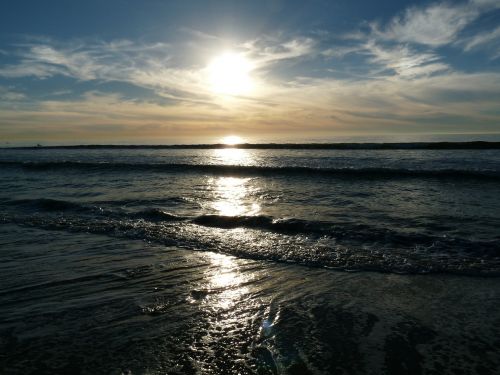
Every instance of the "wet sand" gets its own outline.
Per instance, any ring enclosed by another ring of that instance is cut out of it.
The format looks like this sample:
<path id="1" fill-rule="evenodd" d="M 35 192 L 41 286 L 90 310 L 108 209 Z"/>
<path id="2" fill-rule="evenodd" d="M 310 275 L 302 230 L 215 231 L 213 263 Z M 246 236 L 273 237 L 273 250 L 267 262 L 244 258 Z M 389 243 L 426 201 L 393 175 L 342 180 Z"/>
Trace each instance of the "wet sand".
<path id="1" fill-rule="evenodd" d="M 500 279 L 447 275 L 403 275 L 368 272 L 352 273 L 266 261 L 242 259 L 217 253 L 169 248 L 136 240 L 120 239 L 92 234 L 49 231 L 3 224 L 0 228 L 0 372 L 4 374 L 371 374 L 494 374 L 500 366 Z"/>

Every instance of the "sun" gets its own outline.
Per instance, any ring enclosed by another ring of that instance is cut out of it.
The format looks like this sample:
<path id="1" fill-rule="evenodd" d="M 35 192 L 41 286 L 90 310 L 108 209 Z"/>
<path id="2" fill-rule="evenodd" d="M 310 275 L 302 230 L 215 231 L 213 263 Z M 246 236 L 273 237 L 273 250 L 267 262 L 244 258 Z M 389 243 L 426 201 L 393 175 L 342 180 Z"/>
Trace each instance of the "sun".
<path id="1" fill-rule="evenodd" d="M 250 73 L 254 68 L 252 63 L 246 58 L 243 55 L 231 52 L 227 52 L 213 59 L 208 66 L 208 78 L 211 90 L 216 94 L 234 96 L 247 94 L 251 92 L 253 87 L 253 83 L 251 78 Z"/>
<path id="2" fill-rule="evenodd" d="M 227 145 L 235 145 L 243 143 L 244 140 L 240 137 L 235 135 L 229 135 L 231 136 L 227 136 L 221 139 L 221 143 Z"/>

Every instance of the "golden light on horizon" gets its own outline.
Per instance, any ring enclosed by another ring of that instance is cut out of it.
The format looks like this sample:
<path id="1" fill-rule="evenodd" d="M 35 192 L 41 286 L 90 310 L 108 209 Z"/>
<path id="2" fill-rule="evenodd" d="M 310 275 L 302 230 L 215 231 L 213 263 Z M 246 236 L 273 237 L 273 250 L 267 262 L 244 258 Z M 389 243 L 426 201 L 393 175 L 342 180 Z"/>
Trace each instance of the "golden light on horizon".
<path id="1" fill-rule="evenodd" d="M 226 145 L 235 145 L 240 144 L 244 142 L 243 138 L 240 137 L 235 135 L 229 135 L 231 136 L 226 136 L 221 139 L 221 143 L 225 144 Z"/>
<path id="2" fill-rule="evenodd" d="M 232 96 L 242 95 L 250 93 L 254 87 L 250 74 L 254 67 L 252 63 L 246 58 L 243 55 L 231 52 L 227 52 L 218 56 L 211 61 L 208 67 L 208 78 L 211 90 L 216 94 Z"/>

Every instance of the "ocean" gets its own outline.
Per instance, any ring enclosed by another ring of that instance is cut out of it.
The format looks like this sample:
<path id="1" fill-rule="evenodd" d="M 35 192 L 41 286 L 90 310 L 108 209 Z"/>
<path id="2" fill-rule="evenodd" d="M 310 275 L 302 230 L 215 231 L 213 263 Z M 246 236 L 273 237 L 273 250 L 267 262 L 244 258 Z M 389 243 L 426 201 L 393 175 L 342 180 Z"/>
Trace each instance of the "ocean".
<path id="1" fill-rule="evenodd" d="M 500 144 L 472 142 L 468 143 L 436 143 L 225 146 L 0 148 L 0 374 L 495 374 L 500 366 Z"/>

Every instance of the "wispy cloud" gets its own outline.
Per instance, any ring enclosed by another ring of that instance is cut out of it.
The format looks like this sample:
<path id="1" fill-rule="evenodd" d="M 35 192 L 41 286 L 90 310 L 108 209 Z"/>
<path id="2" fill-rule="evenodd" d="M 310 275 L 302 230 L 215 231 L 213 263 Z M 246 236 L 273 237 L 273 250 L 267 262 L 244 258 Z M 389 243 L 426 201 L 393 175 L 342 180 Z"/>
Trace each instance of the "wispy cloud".
<path id="1" fill-rule="evenodd" d="M 487 10 L 496 9 L 500 8 L 500 3 L 496 0 L 471 0 L 471 4 L 478 7 L 482 10 Z"/>
<path id="2" fill-rule="evenodd" d="M 25 94 L 22 93 L 11 89 L 6 87 L 0 86 L 0 100 L 7 102 L 22 100 L 26 98 Z"/>
<path id="3" fill-rule="evenodd" d="M 287 60 L 301 58 L 310 55 L 314 50 L 316 43 L 314 39 L 306 37 L 298 37 L 286 40 L 282 40 L 276 37 L 264 37 L 243 43 L 241 47 L 246 54 L 260 65 L 265 65 L 277 62 L 283 60 Z"/>
<path id="4" fill-rule="evenodd" d="M 33 76 L 37 78 L 44 79 L 58 75 L 69 77 L 82 81 L 115 81 L 126 82 L 137 86 L 154 89 L 163 94 L 177 97 L 179 99 L 197 96 L 202 90 L 198 69 L 189 66 L 183 67 L 176 67 L 171 60 L 171 51 L 168 44 L 161 43 L 147 44 L 140 44 L 125 40 L 84 44 L 80 42 L 66 43 L 70 45 L 61 45 L 57 43 L 47 44 L 46 42 L 42 44 L 32 43 L 20 46 L 19 59 L 18 63 L 0 67 L 0 76 L 8 78 L 15 78 Z"/>
<path id="5" fill-rule="evenodd" d="M 480 8 L 471 3 L 454 4 L 452 3 L 438 3 L 423 7 L 411 7 L 407 9 L 400 15 L 395 17 L 384 28 L 374 23 L 372 26 L 375 33 L 383 39 L 401 42 L 408 42 L 431 46 L 440 46 L 448 44 L 454 41 L 457 37 L 459 32 L 464 29 L 467 25 L 478 17 L 480 13 Z"/>
<path id="6" fill-rule="evenodd" d="M 369 62 L 383 67 L 383 71 L 388 69 L 398 76 L 408 78 L 412 78 L 424 76 L 447 70 L 451 67 L 440 61 L 442 57 L 430 51 L 424 52 L 415 51 L 406 45 L 400 45 L 393 47 L 383 47 L 372 40 L 364 45 L 365 51 L 370 57 Z"/>
<path id="7" fill-rule="evenodd" d="M 496 59 L 500 56 L 500 26 L 495 29 L 491 31 L 487 32 L 483 32 L 462 40 L 460 44 L 464 46 L 464 50 L 468 51 L 479 48 L 488 48 L 492 51 L 497 51 L 493 54 Z"/>
<path id="8" fill-rule="evenodd" d="M 75 40 L 62 42 L 45 38 L 31 39 L 6 52 L 11 63 L 0 65 L 0 76 L 7 80 L 23 77 L 46 80 L 56 76 L 63 76 L 86 84 L 92 90 L 68 95 L 54 87 L 52 94 L 32 101 L 22 93 L 8 87 L 0 87 L 0 100 L 10 102 L 0 110 L 0 134 L 31 134 L 29 128 L 49 137 L 91 134 L 112 139 L 117 132 L 131 138 L 205 135 L 237 129 L 239 133 L 304 132 L 367 132 L 371 130 L 389 132 L 422 129 L 438 131 L 472 129 L 473 123 L 485 130 L 497 129 L 500 118 L 498 107 L 500 99 L 500 72 L 464 72 L 446 55 L 444 46 L 472 53 L 479 49 L 495 51 L 500 43 L 500 27 L 488 32 L 483 29 L 474 35 L 472 25 L 483 13 L 500 6 L 497 0 L 472 0 L 458 3 L 442 2 L 408 8 L 385 23 L 372 23 L 361 31 L 353 31 L 341 37 L 332 37 L 325 32 L 305 35 L 278 33 L 242 42 L 225 41 L 216 36 L 189 29 L 181 30 L 190 38 L 181 49 L 169 43 L 146 43 L 128 40 L 96 41 Z M 227 47 L 241 53 L 254 62 L 256 69 L 252 73 L 258 90 L 245 97 L 236 97 L 225 103 L 213 93 L 207 81 L 207 64 L 214 53 Z M 149 90 L 165 101 L 122 95 L 101 92 L 102 83 L 121 82 Z M 355 77 L 343 73 L 342 66 L 359 68 L 362 73 Z"/>
<path id="9" fill-rule="evenodd" d="M 293 84 L 270 85 L 258 100 L 245 102 L 242 106 L 215 107 L 208 104 L 183 102 L 168 106 L 143 101 L 126 99 L 118 94 L 113 95 L 96 92 L 90 92 L 80 99 L 61 101 L 55 99 L 40 101 L 35 108 L 17 110 L 12 108 L 0 111 L 0 133 L 5 134 L 12 132 L 22 133 L 26 137 L 34 137 L 30 129 L 41 131 L 37 139 L 43 134 L 49 140 L 62 134 L 80 139 L 91 136 L 102 140 L 115 138 L 117 126 L 122 139 L 151 139 L 171 141 L 180 137 L 208 137 L 214 133 L 233 132 L 235 128 L 242 135 L 279 133 L 290 134 L 307 131 L 309 135 L 332 132 L 350 133 L 374 131 L 384 133 L 425 130 L 439 132 L 467 130 L 493 131 L 497 128 L 500 115 L 497 108 L 500 97 L 500 73 L 478 74 L 451 73 L 446 75 L 424 76 L 410 80 L 402 78 L 381 79 L 366 81 L 350 81 L 331 79 L 300 78 Z M 99 132 L 92 128 L 98 126 Z"/>
<path id="10" fill-rule="evenodd" d="M 463 48 L 466 53 L 474 49 L 490 47 L 490 53 L 493 59 L 500 57 L 498 45 L 500 41 L 500 27 L 488 33 L 484 31 L 474 35 L 467 28 L 477 20 L 482 14 L 500 7 L 500 2 L 487 0 L 472 0 L 464 2 L 441 2 L 433 3 L 423 6 L 411 6 L 385 23 L 378 21 L 371 22 L 367 31 L 348 32 L 344 36 L 351 44 L 326 49 L 321 54 L 328 57 L 343 58 L 350 55 L 365 56 L 367 65 L 373 67 L 369 71 L 370 78 L 380 78 L 387 77 L 392 75 L 409 79 L 438 74 L 450 73 L 454 71 L 453 66 L 440 51 L 440 47 L 446 46 Z"/>
<path id="11" fill-rule="evenodd" d="M 170 45 L 165 43 L 143 44 L 122 40 L 107 42 L 81 43 L 81 40 L 64 44 L 46 40 L 22 44 L 18 46 L 18 63 L 0 66 L 0 76 L 8 78 L 32 77 L 44 79 L 58 75 L 69 77 L 82 81 L 119 81 L 154 90 L 160 96 L 182 101 L 209 101 L 212 94 L 206 82 L 206 64 L 209 59 L 182 65 L 176 63 L 172 57 L 174 53 Z M 233 46 L 253 60 L 257 68 L 262 68 L 280 61 L 300 58 L 309 55 L 313 50 L 315 42 L 311 38 L 300 37 L 282 41 L 278 38 L 262 38 Z"/>

